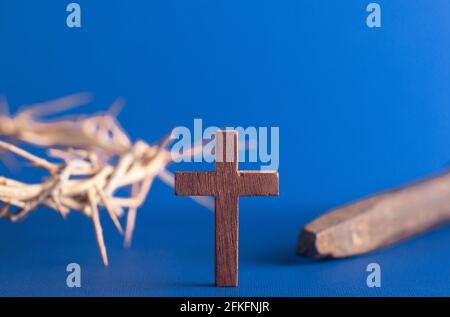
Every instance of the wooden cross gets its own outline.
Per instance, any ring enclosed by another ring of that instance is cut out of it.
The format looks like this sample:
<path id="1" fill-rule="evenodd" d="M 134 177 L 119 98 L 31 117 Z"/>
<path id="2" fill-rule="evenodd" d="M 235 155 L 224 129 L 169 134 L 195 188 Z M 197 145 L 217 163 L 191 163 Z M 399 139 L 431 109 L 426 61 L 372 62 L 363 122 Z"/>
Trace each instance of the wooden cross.
<path id="1" fill-rule="evenodd" d="M 216 134 L 216 172 L 178 172 L 175 176 L 175 191 L 178 196 L 215 196 L 215 278 L 216 286 L 223 287 L 236 287 L 238 282 L 238 204 L 239 196 L 271 196 L 279 194 L 278 173 L 274 171 L 238 171 L 238 144 L 236 131 L 223 131 L 219 130 Z"/>

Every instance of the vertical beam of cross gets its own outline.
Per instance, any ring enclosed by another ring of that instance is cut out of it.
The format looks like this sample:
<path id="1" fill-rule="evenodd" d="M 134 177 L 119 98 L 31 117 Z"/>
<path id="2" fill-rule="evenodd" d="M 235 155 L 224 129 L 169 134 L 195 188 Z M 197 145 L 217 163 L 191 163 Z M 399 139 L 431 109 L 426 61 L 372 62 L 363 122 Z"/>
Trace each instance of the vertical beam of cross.
<path id="1" fill-rule="evenodd" d="M 175 194 L 181 196 L 215 196 L 215 278 L 216 286 L 223 287 L 236 287 L 238 283 L 238 204 L 239 196 L 269 196 L 278 195 L 279 191 L 278 173 L 274 171 L 238 171 L 238 135 L 236 131 L 223 131 L 219 130 L 216 134 L 216 172 L 178 172 L 175 176 Z"/>

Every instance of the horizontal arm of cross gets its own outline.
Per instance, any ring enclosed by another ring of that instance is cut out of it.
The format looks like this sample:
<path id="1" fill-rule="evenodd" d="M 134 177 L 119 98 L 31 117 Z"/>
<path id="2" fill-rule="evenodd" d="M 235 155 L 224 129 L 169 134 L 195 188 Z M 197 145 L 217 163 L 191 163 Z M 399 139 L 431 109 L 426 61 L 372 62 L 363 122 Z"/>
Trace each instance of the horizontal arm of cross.
<path id="1" fill-rule="evenodd" d="M 175 192 L 177 196 L 211 196 L 215 195 L 215 172 L 177 172 L 175 175 Z"/>
<path id="2" fill-rule="evenodd" d="M 274 171 L 239 171 L 239 196 L 274 196 L 279 194 L 279 186 L 278 173 Z"/>

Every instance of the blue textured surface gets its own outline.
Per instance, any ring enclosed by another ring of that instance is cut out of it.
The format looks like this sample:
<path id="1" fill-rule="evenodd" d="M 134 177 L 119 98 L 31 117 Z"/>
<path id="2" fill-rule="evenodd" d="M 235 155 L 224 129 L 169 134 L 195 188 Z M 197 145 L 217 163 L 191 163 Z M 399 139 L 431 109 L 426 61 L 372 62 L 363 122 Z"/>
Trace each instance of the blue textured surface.
<path id="1" fill-rule="evenodd" d="M 103 110 L 118 96 L 126 97 L 127 105 L 119 118 L 133 138 L 156 140 L 176 125 L 192 126 L 194 118 L 203 118 L 205 125 L 230 126 L 280 126 L 281 148 L 281 197 L 241 199 L 240 284 L 238 289 L 217 289 L 213 287 L 213 215 L 185 198 L 174 198 L 171 189 L 157 183 L 140 214 L 133 248 L 127 251 L 107 219 L 103 217 L 111 267 L 102 268 L 91 223 L 75 213 L 66 221 L 42 209 L 20 224 L 0 223 L 0 295 L 259 295 L 263 296 L 370 295 L 450 295 L 449 229 L 440 230 L 373 254 L 339 261 L 317 261 L 296 257 L 294 251 L 300 227 L 321 213 L 343 203 L 411 180 L 445 168 L 450 160 L 449 134 L 450 76 L 450 2 L 446 0 L 420 1 L 378 1 L 382 6 L 382 29 L 370 29 L 365 26 L 365 1 L 205 1 L 81 1 L 83 26 L 79 31 L 65 27 L 66 3 L 53 1 L 0 0 L 0 92 L 6 95 L 13 108 L 79 91 L 92 91 L 97 98 L 87 111 Z M 83 273 L 81 290 L 72 290 L 65 287 L 65 267 L 70 262 L 80 263 Z M 377 261 L 382 267 L 382 289 L 369 289 L 366 285 L 366 264 Z M 206 167 L 183 164 L 171 170 Z"/>

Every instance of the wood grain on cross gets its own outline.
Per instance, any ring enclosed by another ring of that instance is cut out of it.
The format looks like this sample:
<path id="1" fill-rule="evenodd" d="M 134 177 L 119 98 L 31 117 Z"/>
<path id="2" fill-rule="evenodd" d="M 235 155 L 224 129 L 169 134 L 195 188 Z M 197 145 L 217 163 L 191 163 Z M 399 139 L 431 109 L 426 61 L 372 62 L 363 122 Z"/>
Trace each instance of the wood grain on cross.
<path id="1" fill-rule="evenodd" d="M 279 191 L 278 178 L 278 173 L 274 171 L 238 171 L 238 144 L 236 131 L 217 131 L 216 136 L 216 172 L 178 172 L 175 176 L 175 189 L 176 195 L 185 196 L 215 196 L 215 276 L 216 286 L 224 287 L 229 286 L 237 286 L 238 280 L 238 204 L 239 196 L 269 196 L 278 195 Z"/>

